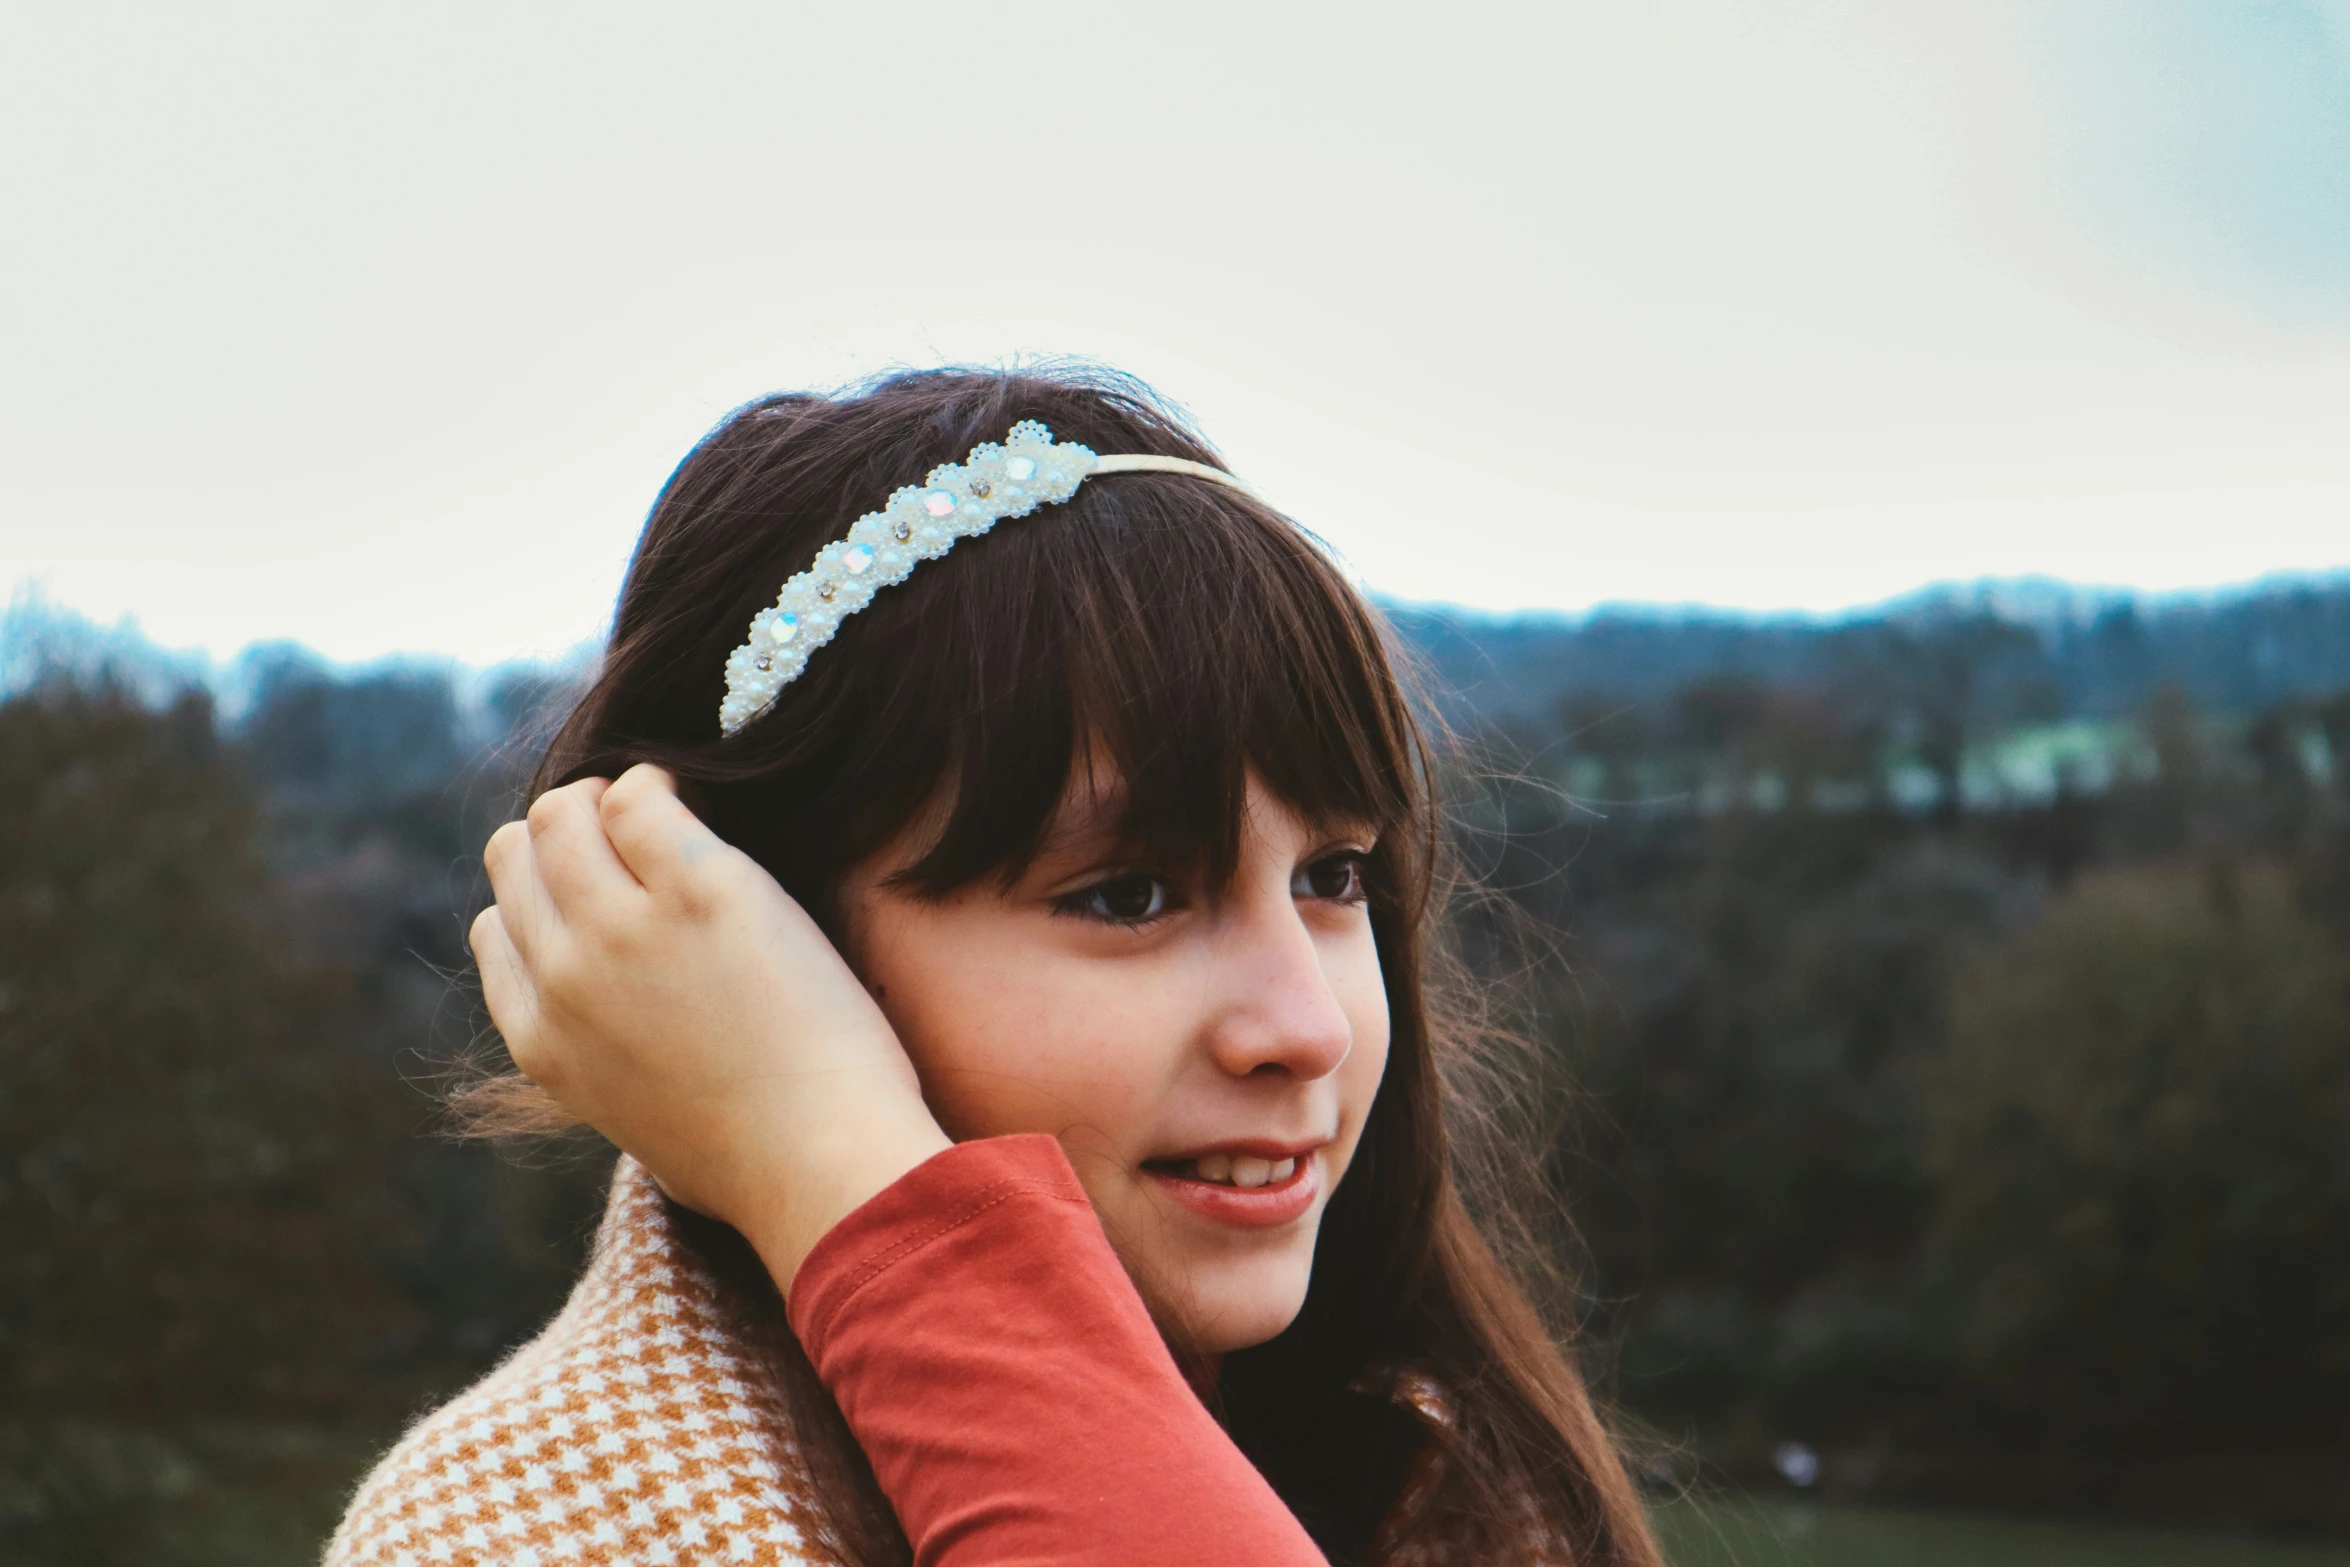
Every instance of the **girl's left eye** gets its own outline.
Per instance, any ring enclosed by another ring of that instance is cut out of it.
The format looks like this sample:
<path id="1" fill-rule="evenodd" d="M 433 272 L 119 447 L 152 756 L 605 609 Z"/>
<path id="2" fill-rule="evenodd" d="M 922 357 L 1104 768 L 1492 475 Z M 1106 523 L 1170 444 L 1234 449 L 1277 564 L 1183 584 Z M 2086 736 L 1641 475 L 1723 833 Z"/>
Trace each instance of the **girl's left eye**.
<path id="1" fill-rule="evenodd" d="M 1320 900 L 1350 903 L 1362 901 L 1365 895 L 1363 872 L 1364 855 L 1359 851 L 1347 851 L 1326 856 L 1301 867 L 1292 878 L 1292 896 L 1309 897 Z"/>
<path id="2" fill-rule="evenodd" d="M 1140 925 L 1167 913 L 1174 905 L 1173 887 L 1163 876 L 1138 872 L 1119 875 L 1072 892 L 1058 901 L 1059 911 L 1119 925 Z"/>

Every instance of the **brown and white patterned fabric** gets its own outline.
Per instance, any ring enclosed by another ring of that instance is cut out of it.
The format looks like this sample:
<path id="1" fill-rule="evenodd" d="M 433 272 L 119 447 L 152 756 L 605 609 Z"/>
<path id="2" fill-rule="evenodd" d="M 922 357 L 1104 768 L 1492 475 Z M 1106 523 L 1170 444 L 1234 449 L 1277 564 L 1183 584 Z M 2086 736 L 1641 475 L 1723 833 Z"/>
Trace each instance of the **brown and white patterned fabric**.
<path id="1" fill-rule="evenodd" d="M 713 1283 L 675 1232 L 664 1199 L 639 1165 L 623 1158 L 587 1271 L 549 1327 L 481 1382 L 413 1427 L 363 1483 L 326 1553 L 326 1567 L 646 1567 L 709 1563 L 775 1567 L 832 1563 L 813 1537 L 807 1484 L 779 1401 L 766 1387 L 755 1355 L 732 1337 Z"/>

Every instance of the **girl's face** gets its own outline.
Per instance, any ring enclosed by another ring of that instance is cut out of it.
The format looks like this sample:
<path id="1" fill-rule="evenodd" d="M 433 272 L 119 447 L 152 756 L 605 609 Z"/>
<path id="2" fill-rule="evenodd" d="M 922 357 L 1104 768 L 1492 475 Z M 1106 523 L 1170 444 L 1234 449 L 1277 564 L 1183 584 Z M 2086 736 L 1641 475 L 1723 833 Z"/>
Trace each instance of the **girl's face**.
<path id="1" fill-rule="evenodd" d="M 1227 888 L 1203 887 L 1134 860 L 1111 836 L 1117 801 L 1101 792 L 1073 795 L 1055 818 L 1041 855 L 1008 891 L 989 880 L 932 903 L 888 884 L 920 847 L 895 845 L 852 873 L 843 894 L 851 960 L 905 1043 L 941 1127 L 956 1140 L 1041 1131 L 1059 1139 L 1124 1264 L 1171 1340 L 1205 1356 L 1260 1343 L 1282 1330 L 1303 1306 L 1320 1216 L 1351 1158 L 1383 1073 L 1390 1035 L 1385 993 L 1362 887 L 1362 859 L 1373 843 L 1358 827 L 1304 822 L 1251 778 L 1238 870 Z"/>

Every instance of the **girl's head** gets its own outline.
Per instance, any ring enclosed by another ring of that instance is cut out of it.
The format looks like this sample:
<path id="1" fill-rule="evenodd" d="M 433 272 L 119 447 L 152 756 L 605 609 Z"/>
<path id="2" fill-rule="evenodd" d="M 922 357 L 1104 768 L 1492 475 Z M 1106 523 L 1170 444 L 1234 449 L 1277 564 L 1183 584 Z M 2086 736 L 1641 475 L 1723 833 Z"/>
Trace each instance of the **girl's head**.
<path id="1" fill-rule="evenodd" d="M 637 548 L 601 673 L 548 751 L 540 787 L 650 759 L 671 769 L 706 822 L 768 869 L 830 932 L 900 1031 L 940 1123 L 955 1138 L 1038 1131 L 1059 1137 L 1127 1267 L 1179 1351 L 1225 1360 L 1220 1389 L 1237 1436 L 1329 1544 L 1361 1541 L 1387 1506 L 1418 1430 L 1352 1407 L 1380 1375 L 1413 1368 L 1446 1388 L 1454 1439 L 1467 1447 L 1431 1517 L 1537 1520 L 1601 1559 L 1646 1560 L 1636 1507 L 1576 1382 L 1464 1217 L 1449 1176 L 1437 1050 L 1422 984 L 1436 836 L 1424 752 L 1373 613 L 1310 537 L 1245 492 L 1179 473 L 1109 474 L 930 563 L 848 619 L 766 714 L 725 738 L 717 723 L 727 657 L 779 586 L 893 491 L 1029 419 L 1097 451 L 1216 461 L 1206 443 L 1138 384 L 1098 371 L 1009 374 L 945 371 L 900 375 L 845 396 L 781 395 L 738 410 L 687 456 L 662 493 Z"/>
<path id="2" fill-rule="evenodd" d="M 1310 539 L 1243 492 L 1189 475 L 1097 475 L 1071 498 L 966 541 L 848 619 L 767 714 L 725 739 L 715 724 L 727 655 L 782 581 L 891 491 L 1028 417 L 1099 452 L 1214 457 L 1136 387 L 1110 379 L 933 375 L 897 379 L 854 399 L 780 398 L 742 410 L 685 461 L 654 512 L 623 596 L 604 676 L 556 749 L 570 773 L 653 756 L 673 768 L 712 827 L 760 860 L 828 928 L 891 1017 L 950 1136 L 1043 1132 L 1060 1137 L 1127 1265 L 1177 1346 L 1211 1356 L 1273 1338 L 1304 1305 L 1319 1225 L 1372 1115 L 1396 1014 L 1381 951 L 1413 975 L 1429 826 L 1414 732 L 1367 609 Z M 1418 1166 L 1408 1086 L 1390 1099 L 1389 1166 Z"/>

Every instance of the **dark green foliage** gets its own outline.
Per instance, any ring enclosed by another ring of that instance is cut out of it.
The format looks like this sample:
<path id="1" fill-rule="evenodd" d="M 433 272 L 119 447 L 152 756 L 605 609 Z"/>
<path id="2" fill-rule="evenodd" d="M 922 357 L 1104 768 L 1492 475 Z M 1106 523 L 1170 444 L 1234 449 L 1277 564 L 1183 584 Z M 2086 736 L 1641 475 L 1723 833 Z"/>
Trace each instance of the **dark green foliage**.
<path id="1" fill-rule="evenodd" d="M 2217 860 L 2103 872 L 2083 882 L 2029 934 L 1966 970 L 1953 988 L 1949 1048 L 1928 1086 L 1927 1166 L 1940 1198 L 1931 1257 L 1954 1297 L 1958 1360 L 1970 1406 L 1999 1433 L 2075 1447 L 2282 1447 L 2344 1441 L 2350 1404 L 2350 945 L 2302 910 L 2281 867 Z"/>
<path id="2" fill-rule="evenodd" d="M 436 1085 L 484 1022 L 469 980 L 465 928 L 486 896 L 478 854 L 489 833 L 516 809 L 519 775 L 530 759 L 511 736 L 531 718 L 546 681 L 513 678 L 494 685 L 486 713 L 467 715 L 445 670 L 400 667 L 342 675 L 292 649 L 248 656 L 255 701 L 232 731 L 233 749 L 266 801 L 266 835 L 280 883 L 300 907 L 307 943 L 352 974 L 358 1013 L 344 1046 L 365 1063 L 377 1098 L 400 1109 L 402 1134 L 385 1154 L 379 1193 L 401 1227 L 384 1235 L 376 1266 L 414 1315 L 385 1364 L 421 1390 L 459 1386 L 498 1353 L 528 1336 L 562 1301 L 597 1210 L 603 1166 L 594 1144 L 516 1164 L 483 1147 L 434 1138 Z"/>
<path id="3" fill-rule="evenodd" d="M 299 943 L 287 903 L 259 859 L 255 797 L 215 738 L 210 706 L 193 695 L 156 714 L 113 692 L 51 687 L 0 706 L 0 1008 L 0 1402 L 13 1410 L 164 1416 L 197 1411 L 329 1412 L 352 1401 L 352 1370 L 403 1326 L 406 1314 L 372 1267 L 381 1236 L 398 1222 L 380 1198 L 381 1161 L 403 1130 L 336 1037 L 350 1025 L 350 976 Z"/>
<path id="4" fill-rule="evenodd" d="M 2003 866 L 1970 844 L 1945 842 L 1892 815 L 1690 818 L 1595 835 L 1567 879 L 1608 883 L 1570 911 L 1578 996 L 1553 1008 L 1555 1036 L 1582 1094 L 1575 1204 L 1623 1350 L 1623 1395 L 1660 1416 L 1759 1421 L 1758 1438 L 1799 1425 L 1816 1439 L 1893 1419 L 1935 1378 L 1942 1351 L 1907 1286 L 1936 1195 L 1918 1156 L 1924 1120 L 1918 1073 L 1935 1049 L 1946 977 L 1967 945 L 2014 925 L 2029 905 Z M 1637 866 L 1609 879 L 1619 853 Z"/>
<path id="5" fill-rule="evenodd" d="M 11 1567 L 311 1567 L 345 1506 L 353 1482 L 380 1450 L 387 1434 L 381 1421 L 356 1425 L 239 1421 L 103 1421 L 72 1417 L 28 1420 L 0 1416 L 0 1561 Z"/>
<path id="6" fill-rule="evenodd" d="M 1866 702 L 1820 687 L 1711 677 L 1653 700 L 1573 697 L 1550 734 L 1522 722 L 1493 739 L 1509 763 L 1468 818 L 1476 868 L 1563 939 L 1564 970 L 1538 970 L 1529 1002 L 1579 1092 L 1558 1173 L 1582 1233 L 1590 1331 L 1626 1405 L 1737 1468 L 1795 1437 L 1829 1451 L 1831 1484 L 1895 1494 L 2098 1505 L 2246 1520 L 2350 1523 L 2350 1494 L 2259 1478 L 2322 1471 L 2350 1456 L 2350 828 L 2350 696 L 2292 699 L 2240 717 L 2199 711 L 2176 686 L 2155 687 L 2127 729 L 2105 732 L 2117 760 L 2101 787 L 1974 799 L 1985 753 L 2018 733 L 1958 723 L 1935 770 L 1968 786 L 1899 806 L 1889 775 L 1924 758 L 1883 715 L 1926 712 L 1965 680 L 1930 662 L 1888 666 Z M 1472 922 L 1468 950 L 1490 962 L 1509 948 Z"/>
<path id="7" fill-rule="evenodd" d="M 0 705 L 0 1099 L 0 1464 L 0 1561 L 82 1563 L 309 1559 L 346 1486 L 409 1411 L 469 1380 L 546 1318 L 569 1285 L 596 1205 L 596 1164 L 529 1170 L 432 1138 L 431 1073 L 473 1030 L 473 1008 L 451 987 L 478 871 L 459 846 L 478 843 L 512 789 L 468 780 L 449 760 L 472 754 L 445 679 L 343 683 L 315 670 L 306 681 L 279 680 L 238 733 L 192 692 L 159 712 L 98 678 L 54 678 Z M 434 760 L 403 773 L 397 755 Z"/>

